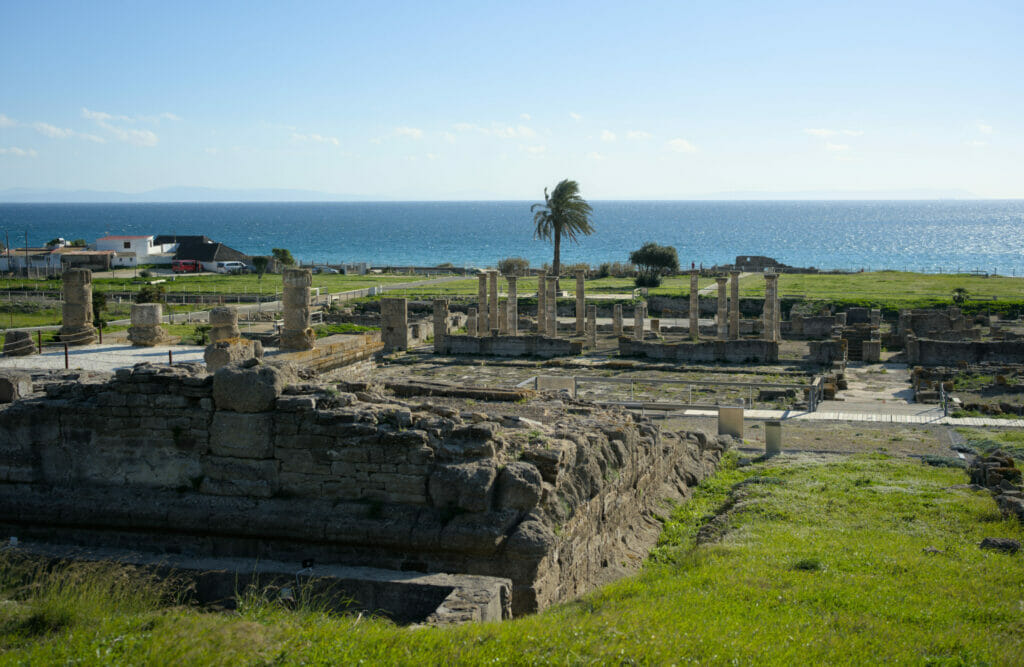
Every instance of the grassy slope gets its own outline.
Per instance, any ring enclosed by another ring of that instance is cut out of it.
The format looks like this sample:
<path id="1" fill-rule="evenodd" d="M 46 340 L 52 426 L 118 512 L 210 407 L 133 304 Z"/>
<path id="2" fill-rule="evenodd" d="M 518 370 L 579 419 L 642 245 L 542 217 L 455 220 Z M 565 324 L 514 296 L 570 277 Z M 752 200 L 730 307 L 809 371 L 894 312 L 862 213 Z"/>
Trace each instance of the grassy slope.
<path id="1" fill-rule="evenodd" d="M 655 560 L 639 575 L 544 613 L 506 623 L 420 630 L 396 628 L 383 621 L 333 617 L 313 611 L 289 612 L 251 600 L 237 617 L 160 608 L 152 586 L 139 585 L 126 576 L 101 578 L 105 585 L 55 586 L 71 576 L 49 577 L 50 585 L 34 589 L 28 601 L 0 604 L 0 662 L 51 663 L 78 660 L 90 663 L 198 661 L 225 664 L 253 661 L 331 664 L 357 662 L 416 664 L 506 662 L 518 663 L 639 662 L 770 663 L 774 664 L 914 662 L 1019 664 L 1024 653 L 1024 621 L 1019 610 L 1024 591 L 1024 558 L 979 551 L 976 545 L 984 536 L 1024 537 L 1022 526 L 1001 519 L 988 495 L 946 489 L 965 481 L 963 472 L 873 455 L 823 463 L 812 459 L 729 471 L 704 488 L 690 504 L 676 509 Z M 782 483 L 748 485 L 721 543 L 695 546 L 693 539 L 706 511 L 721 504 L 731 483 L 753 474 L 774 477 Z M 17 597 L 12 574 L 0 567 L 2 597 Z"/>

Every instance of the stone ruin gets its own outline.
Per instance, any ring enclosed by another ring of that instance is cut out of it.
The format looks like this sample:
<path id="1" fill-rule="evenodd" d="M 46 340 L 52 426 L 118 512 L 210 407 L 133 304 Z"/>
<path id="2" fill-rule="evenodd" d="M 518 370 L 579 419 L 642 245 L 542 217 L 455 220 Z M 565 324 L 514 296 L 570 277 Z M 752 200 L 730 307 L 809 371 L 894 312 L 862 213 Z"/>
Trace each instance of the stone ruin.
<path id="1" fill-rule="evenodd" d="M 315 347 L 316 338 L 311 326 L 311 310 L 310 306 L 312 277 L 311 269 L 306 268 L 286 268 L 283 273 L 283 324 L 280 335 L 280 347 L 289 350 L 309 350 Z"/>
<path id="2" fill-rule="evenodd" d="M 1021 469 L 1017 467 L 1013 458 L 1001 449 L 987 454 L 974 457 L 968 470 L 971 483 L 985 488 L 991 491 L 1000 510 L 1004 516 L 1015 518 L 1024 524 L 1024 480 Z"/>
<path id="3" fill-rule="evenodd" d="M 93 324 L 92 287 L 92 272 L 87 269 L 69 269 L 64 272 L 62 279 L 64 298 L 62 309 L 62 326 L 59 332 L 60 340 L 71 345 L 87 345 L 97 341 L 97 331 Z"/>
<path id="4" fill-rule="evenodd" d="M 216 343 L 220 341 L 241 337 L 241 333 L 238 324 L 238 313 L 236 308 L 224 306 L 212 308 L 209 312 L 209 320 L 210 326 L 209 337 L 210 343 Z"/>
<path id="5" fill-rule="evenodd" d="M 41 378 L 30 395 L 0 410 L 0 526 L 25 539 L 202 556 L 215 553 L 292 563 L 304 560 L 403 571 L 465 573 L 511 580 L 511 613 L 528 613 L 575 596 L 639 566 L 662 527 L 653 515 L 666 499 L 680 499 L 713 470 L 732 437 L 667 431 L 625 412 L 538 393 L 532 401 L 486 404 L 434 397 L 427 401 L 381 393 L 366 385 L 316 385 L 300 379 L 292 368 L 253 361 L 225 366 L 210 376 L 197 364 L 162 366 L 142 364 L 102 380 Z"/>
<path id="6" fill-rule="evenodd" d="M 4 356 L 25 356 L 34 354 L 37 350 L 36 345 L 32 338 L 31 332 L 27 331 L 13 330 L 7 330 L 5 336 L 3 350 Z"/>
<path id="7" fill-rule="evenodd" d="M 133 346 L 151 347 L 161 345 L 167 345 L 177 342 L 178 338 L 170 336 L 161 326 L 162 316 L 162 304 L 156 303 L 137 303 L 131 305 L 130 316 L 131 325 L 128 330 L 128 338 Z"/>

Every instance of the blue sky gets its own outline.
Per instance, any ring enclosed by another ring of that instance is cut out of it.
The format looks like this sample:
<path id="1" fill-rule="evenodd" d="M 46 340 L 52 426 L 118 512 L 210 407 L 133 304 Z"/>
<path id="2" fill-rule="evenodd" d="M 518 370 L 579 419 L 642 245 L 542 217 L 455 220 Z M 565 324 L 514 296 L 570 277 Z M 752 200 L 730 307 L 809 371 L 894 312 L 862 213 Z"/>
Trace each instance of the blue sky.
<path id="1" fill-rule="evenodd" d="M 595 199 L 687 198 L 729 193 L 967 191 L 983 197 L 1024 197 L 1024 4 L 1018 2 L 631 2 L 214 2 L 35 2 L 8 0 L 0 4 L 0 190 L 17 187 L 137 191 L 176 186 L 306 189 L 378 199 L 538 199 L 543 189 L 566 177 L 580 181 L 584 196 Z"/>

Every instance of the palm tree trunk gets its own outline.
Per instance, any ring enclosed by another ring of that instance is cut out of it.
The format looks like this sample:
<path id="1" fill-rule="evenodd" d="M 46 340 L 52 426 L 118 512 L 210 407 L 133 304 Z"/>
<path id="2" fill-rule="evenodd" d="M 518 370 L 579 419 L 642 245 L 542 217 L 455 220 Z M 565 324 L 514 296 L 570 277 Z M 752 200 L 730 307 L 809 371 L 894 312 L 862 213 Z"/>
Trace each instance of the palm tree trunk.
<path id="1" fill-rule="evenodd" d="M 560 234 L 556 232 L 554 235 L 554 255 L 552 269 L 552 273 L 556 280 L 555 284 L 556 294 L 560 291 L 559 279 L 560 271 Z"/>

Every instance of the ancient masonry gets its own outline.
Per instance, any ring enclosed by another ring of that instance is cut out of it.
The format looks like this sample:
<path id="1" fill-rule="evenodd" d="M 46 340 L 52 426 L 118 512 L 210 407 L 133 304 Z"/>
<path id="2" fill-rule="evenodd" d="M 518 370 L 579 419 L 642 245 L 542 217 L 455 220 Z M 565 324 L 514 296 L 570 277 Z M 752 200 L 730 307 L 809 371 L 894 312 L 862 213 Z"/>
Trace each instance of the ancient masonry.
<path id="1" fill-rule="evenodd" d="M 698 280 L 699 272 L 691 269 L 690 275 L 689 314 L 689 336 L 691 340 L 697 341 L 699 337 L 699 295 Z"/>
<path id="2" fill-rule="evenodd" d="M 662 527 L 653 515 L 713 471 L 730 437 L 667 432 L 626 412 L 545 397 L 542 406 L 508 404 L 511 409 L 449 406 L 437 401 L 405 400 L 344 385 L 314 385 L 299 380 L 289 368 L 252 361 L 226 366 L 210 376 L 197 363 L 171 366 L 140 365 L 107 379 L 43 379 L 28 397 L 0 409 L 0 527 L 8 534 L 34 540 L 195 555 L 222 554 L 295 563 L 303 560 L 406 571 L 464 573 L 509 578 L 512 584 L 511 612 L 521 615 L 569 598 L 640 566 Z"/>
<path id="3" fill-rule="evenodd" d="M 727 294 L 727 285 L 728 279 L 725 277 L 717 277 L 716 281 L 718 289 L 717 296 L 717 311 L 716 315 L 717 337 L 720 341 L 728 339 L 728 316 L 727 311 L 728 307 Z"/>
<path id="4" fill-rule="evenodd" d="M 623 335 L 623 311 L 622 304 L 617 303 L 613 305 L 613 334 L 615 337 L 619 337 Z"/>
<path id="5" fill-rule="evenodd" d="M 408 349 L 409 339 L 408 312 L 407 299 L 401 298 L 381 298 L 380 302 L 381 314 L 382 336 L 386 352 Z"/>
<path id="6" fill-rule="evenodd" d="M 644 306 L 639 304 L 634 307 L 633 328 L 633 340 L 638 341 L 643 341 L 644 337 Z"/>
<path id="7" fill-rule="evenodd" d="M 517 277 L 513 275 L 506 276 L 507 288 L 507 309 L 506 313 L 507 321 L 507 334 L 513 336 L 518 336 L 518 302 Z"/>
<path id="8" fill-rule="evenodd" d="M 498 284 L 498 280 L 499 274 L 495 271 L 488 272 L 489 282 L 489 328 L 486 335 L 492 335 L 496 333 L 501 333 L 504 328 L 500 323 L 499 311 Z"/>
<path id="9" fill-rule="evenodd" d="M 217 307 L 209 310 L 209 320 L 211 328 L 209 332 L 209 338 L 211 343 L 215 343 L 221 341 L 240 337 L 241 333 L 238 326 L 238 316 L 237 309 L 230 307 Z"/>
<path id="10" fill-rule="evenodd" d="M 778 274 L 770 273 L 765 273 L 765 295 L 763 315 L 763 330 L 764 340 L 777 343 L 780 339 L 780 331 L 781 309 L 778 296 Z"/>
<path id="11" fill-rule="evenodd" d="M 545 321 L 546 311 L 546 276 L 542 274 L 538 276 L 537 307 L 537 314 L 536 318 L 538 335 L 544 335 L 547 330 Z"/>
<path id="12" fill-rule="evenodd" d="M 730 271 L 730 301 L 729 324 L 729 340 L 738 340 L 740 335 L 739 286 L 740 271 Z"/>
<path id="13" fill-rule="evenodd" d="M 312 279 L 311 269 L 306 268 L 286 268 L 283 273 L 283 325 L 280 336 L 280 348 L 292 350 L 308 350 L 315 347 L 315 335 L 311 327 L 311 317 L 310 302 Z"/>
<path id="14" fill-rule="evenodd" d="M 85 345 L 94 343 L 97 339 L 97 332 L 93 324 L 92 289 L 92 271 L 85 269 L 70 269 L 64 272 L 62 280 L 64 295 L 64 300 L 62 308 L 62 326 L 59 332 L 60 340 L 72 345 Z"/>
<path id="15" fill-rule="evenodd" d="M 477 335 L 482 336 L 490 335 L 490 331 L 491 327 L 489 323 L 488 295 L 487 274 L 481 273 L 478 277 L 478 298 L 477 321 Z"/>
<path id="16" fill-rule="evenodd" d="M 585 272 L 580 271 L 576 273 L 575 304 L 576 330 L 576 335 L 580 336 L 584 335 L 585 329 L 585 324 L 584 320 L 585 316 Z"/>
<path id="17" fill-rule="evenodd" d="M 545 317 L 546 331 L 546 335 L 550 337 L 557 337 L 557 326 L 558 322 L 557 315 L 557 302 L 558 276 L 550 276 L 546 283 L 546 289 L 547 293 L 545 302 L 546 312 Z"/>
<path id="18" fill-rule="evenodd" d="M 170 344 L 179 340 L 168 335 L 161 325 L 162 315 L 162 304 L 138 303 L 131 306 L 130 315 L 131 326 L 128 331 L 128 338 L 133 346 L 149 347 Z"/>

